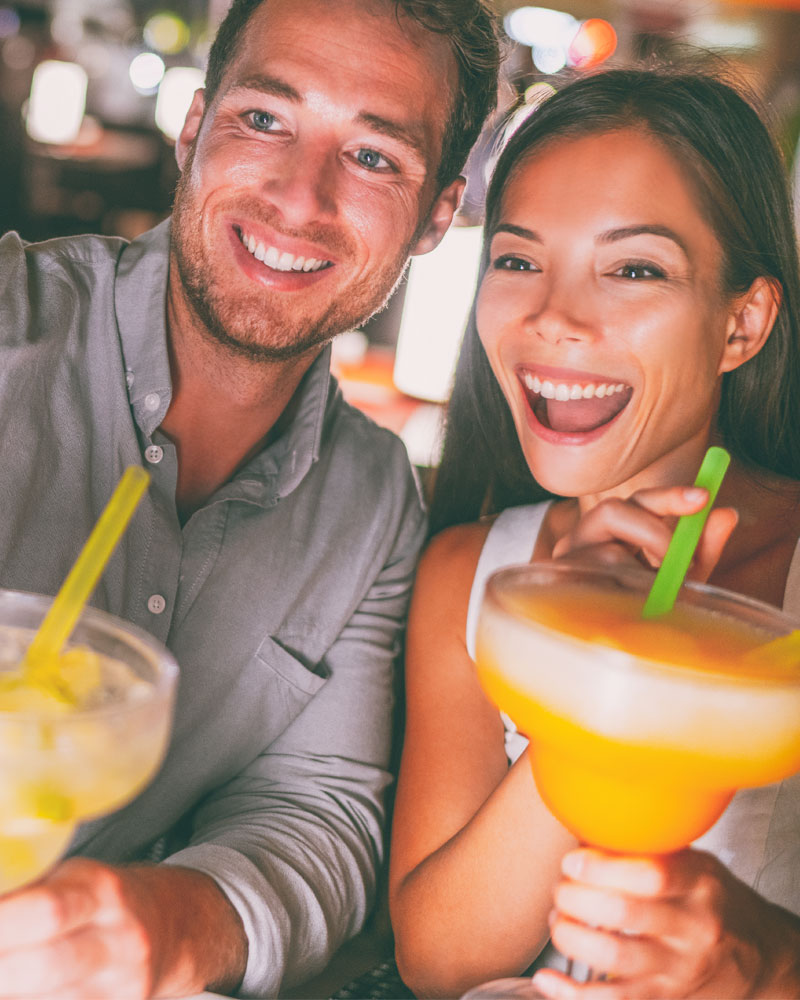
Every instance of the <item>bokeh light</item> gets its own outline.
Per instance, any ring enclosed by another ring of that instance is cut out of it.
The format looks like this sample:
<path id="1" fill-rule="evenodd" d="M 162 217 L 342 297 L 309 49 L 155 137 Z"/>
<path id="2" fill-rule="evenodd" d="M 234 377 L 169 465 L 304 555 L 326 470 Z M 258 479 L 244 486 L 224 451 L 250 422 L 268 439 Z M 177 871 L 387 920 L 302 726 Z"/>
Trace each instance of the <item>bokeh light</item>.
<path id="1" fill-rule="evenodd" d="M 569 46 L 568 53 L 568 61 L 571 66 L 581 69 L 587 69 L 600 64 L 609 58 L 617 48 L 617 36 L 613 27 L 608 21 L 598 18 L 591 18 L 581 23 Z"/>
<path id="2" fill-rule="evenodd" d="M 33 75 L 26 119 L 26 129 L 31 138 L 42 143 L 63 144 L 73 142 L 78 135 L 85 110 L 87 84 L 88 80 L 85 70 L 78 64 L 53 60 L 46 60 L 37 66 Z"/>
<path id="3" fill-rule="evenodd" d="M 185 21 L 175 13 L 165 11 L 152 15 L 146 22 L 143 29 L 144 39 L 151 48 L 159 52 L 172 55 L 181 52 L 188 45 L 190 38 L 190 30 Z"/>
<path id="4" fill-rule="evenodd" d="M 545 49 L 552 48 L 566 48 L 575 33 L 578 23 L 572 15 L 547 8 L 524 6 L 510 12 L 504 20 L 504 27 L 509 37 L 523 45 Z"/>
<path id="5" fill-rule="evenodd" d="M 20 18 L 16 10 L 8 7 L 0 7 L 0 39 L 9 38 L 17 34 L 20 28 Z"/>
<path id="6" fill-rule="evenodd" d="M 195 91 L 204 85 L 204 75 L 201 70 L 193 67 L 172 67 L 166 71 L 159 87 L 154 118 L 159 129 L 171 140 L 176 140 L 181 130 Z"/>
<path id="7" fill-rule="evenodd" d="M 160 56 L 152 52 L 139 53 L 131 62 L 129 69 L 129 77 L 135 89 L 142 94 L 155 93 L 165 74 L 165 65 Z"/>

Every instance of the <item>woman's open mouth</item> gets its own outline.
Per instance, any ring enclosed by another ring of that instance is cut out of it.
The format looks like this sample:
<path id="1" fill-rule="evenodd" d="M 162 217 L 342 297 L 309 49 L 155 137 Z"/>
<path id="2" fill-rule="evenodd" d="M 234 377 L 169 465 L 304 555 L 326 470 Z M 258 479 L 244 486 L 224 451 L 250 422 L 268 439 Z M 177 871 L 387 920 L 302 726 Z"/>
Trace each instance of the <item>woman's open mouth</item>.
<path id="1" fill-rule="evenodd" d="M 624 382 L 598 378 L 558 379 L 523 369 L 518 371 L 518 377 L 533 415 L 542 427 L 557 434 L 584 435 L 600 430 L 610 423 L 624 410 L 633 395 L 633 387 Z"/>

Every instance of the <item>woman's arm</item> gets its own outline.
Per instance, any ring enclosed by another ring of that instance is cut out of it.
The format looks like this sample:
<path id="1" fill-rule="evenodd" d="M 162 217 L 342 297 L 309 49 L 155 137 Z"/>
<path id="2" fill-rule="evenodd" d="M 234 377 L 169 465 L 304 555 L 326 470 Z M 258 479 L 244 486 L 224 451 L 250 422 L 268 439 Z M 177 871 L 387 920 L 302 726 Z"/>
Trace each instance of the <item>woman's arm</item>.
<path id="1" fill-rule="evenodd" d="M 472 581 L 487 527 L 472 525 L 451 529 L 433 542 L 420 564 L 409 621 L 406 676 L 407 727 L 394 816 L 390 881 L 390 900 L 399 967 L 405 981 L 421 996 L 456 996 L 469 986 L 487 979 L 519 973 L 530 964 L 549 938 L 547 919 L 562 855 L 576 842 L 552 817 L 538 795 L 526 754 L 509 770 L 499 713 L 484 695 L 465 645 L 466 612 Z"/>

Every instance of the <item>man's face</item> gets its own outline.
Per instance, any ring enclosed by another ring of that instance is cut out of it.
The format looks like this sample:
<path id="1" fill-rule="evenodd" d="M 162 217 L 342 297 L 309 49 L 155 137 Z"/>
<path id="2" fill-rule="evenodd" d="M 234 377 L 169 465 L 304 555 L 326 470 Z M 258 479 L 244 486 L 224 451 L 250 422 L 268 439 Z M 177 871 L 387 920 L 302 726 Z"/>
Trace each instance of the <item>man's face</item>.
<path id="1" fill-rule="evenodd" d="M 187 301 L 216 339 L 245 355 L 270 359 L 291 358 L 362 322 L 382 306 L 393 289 L 410 254 L 432 250 L 446 230 L 463 186 L 459 180 L 437 195 L 435 179 L 457 77 L 457 67 L 445 39 L 395 17 L 392 3 L 378 8 L 361 0 L 269 0 L 256 9 L 242 34 L 235 56 L 209 108 L 198 91 L 178 143 L 177 155 L 182 171 L 174 211 L 173 252 Z"/>

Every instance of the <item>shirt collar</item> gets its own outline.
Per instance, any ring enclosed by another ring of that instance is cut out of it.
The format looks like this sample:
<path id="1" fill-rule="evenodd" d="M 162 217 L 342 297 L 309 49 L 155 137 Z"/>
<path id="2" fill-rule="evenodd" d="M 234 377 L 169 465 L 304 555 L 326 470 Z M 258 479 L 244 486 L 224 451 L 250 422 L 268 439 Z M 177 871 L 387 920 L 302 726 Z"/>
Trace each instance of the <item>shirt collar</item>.
<path id="1" fill-rule="evenodd" d="M 125 246 L 119 259 L 115 292 L 116 308 L 130 401 L 134 417 L 143 435 L 149 439 L 165 417 L 171 399 L 172 387 L 167 344 L 166 319 L 166 296 L 169 265 L 170 224 L 168 219 Z M 293 491 L 319 457 L 326 415 L 339 397 L 337 384 L 330 374 L 331 347 L 327 345 L 309 368 L 296 391 L 294 416 L 286 431 L 247 465 L 236 478 L 246 478 L 245 490 L 250 500 L 261 503 L 287 495 Z"/>

